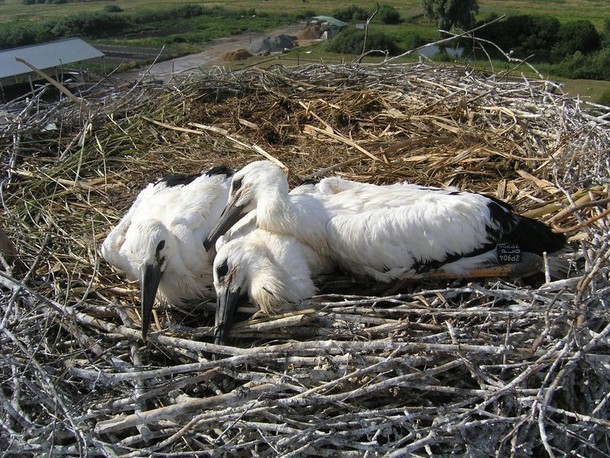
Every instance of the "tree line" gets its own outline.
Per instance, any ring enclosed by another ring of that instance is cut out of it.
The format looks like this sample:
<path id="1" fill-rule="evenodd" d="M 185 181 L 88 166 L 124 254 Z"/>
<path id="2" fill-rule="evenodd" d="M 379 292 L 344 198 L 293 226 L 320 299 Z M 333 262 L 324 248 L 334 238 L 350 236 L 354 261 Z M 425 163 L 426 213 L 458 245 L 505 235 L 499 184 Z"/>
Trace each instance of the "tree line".
<path id="1" fill-rule="evenodd" d="M 475 33 L 474 37 L 493 43 L 510 55 L 536 63 L 550 64 L 549 71 L 556 75 L 575 78 L 610 80 L 610 19 L 605 20 L 603 31 L 600 34 L 589 20 L 578 20 L 561 23 L 557 18 L 541 15 L 513 15 L 500 20 L 495 13 L 479 21 L 475 21 L 475 16 L 479 11 L 477 0 L 421 0 L 425 16 L 437 22 L 440 30 L 449 31 L 454 28 L 469 30 L 480 27 Z"/>
<path id="2" fill-rule="evenodd" d="M 116 14 L 122 12 L 121 8 L 116 5 L 108 5 L 102 11 L 92 12 L 84 12 L 36 22 L 5 24 L 0 30 L 0 49 L 4 49 L 33 44 L 41 43 L 67 37 L 78 36 L 95 39 L 110 37 L 138 30 L 144 25 L 148 26 L 152 23 L 185 19 L 202 16 L 211 16 L 223 19 L 237 19 L 243 12 L 232 11 L 219 7 L 207 8 L 197 5 L 183 5 L 164 10 L 145 11 L 131 14 Z M 39 0 L 22 0 L 35 2 Z"/>
<path id="3" fill-rule="evenodd" d="M 503 58 L 503 52 L 517 58 L 524 59 L 536 64 L 544 64 L 547 70 L 555 75 L 576 78 L 610 80 L 610 19 L 606 19 L 604 30 L 600 33 L 589 20 L 578 20 L 562 23 L 554 17 L 539 15 L 514 15 L 501 19 L 494 14 L 475 22 L 478 5 L 476 0 L 422 0 L 424 15 L 437 23 L 442 36 L 452 31 L 477 29 L 473 38 L 459 40 L 459 45 L 466 49 L 464 55 L 470 57 L 477 55 L 477 47 L 485 46 L 484 59 L 488 56 Z M 415 34 L 405 35 L 402 43 L 382 32 L 371 30 L 367 38 L 366 50 L 384 50 L 393 56 L 423 44 L 425 40 Z M 349 27 L 326 45 L 327 51 L 348 54 L 361 54 L 364 42 L 364 31 Z M 371 16 L 372 11 L 354 5 L 334 12 L 335 16 L 347 22 L 362 21 Z M 382 5 L 378 12 L 380 17 L 378 21 L 384 24 L 399 24 L 405 22 L 393 8 Z M 439 59 L 447 59 L 447 55 L 439 55 Z M 493 43 L 504 52 L 498 51 Z M 391 17 L 391 22 L 385 18 Z"/>

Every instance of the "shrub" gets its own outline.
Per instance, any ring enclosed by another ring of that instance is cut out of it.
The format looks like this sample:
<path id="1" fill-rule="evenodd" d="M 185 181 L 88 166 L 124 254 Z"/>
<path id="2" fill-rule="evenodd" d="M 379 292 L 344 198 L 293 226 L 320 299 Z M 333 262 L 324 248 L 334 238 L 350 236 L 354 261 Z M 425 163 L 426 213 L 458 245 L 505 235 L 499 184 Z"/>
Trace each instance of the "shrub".
<path id="1" fill-rule="evenodd" d="M 601 38 L 602 43 L 601 44 L 602 47 L 610 47 L 610 19 L 606 18 L 604 21 L 604 25 L 603 32 Z"/>
<path id="2" fill-rule="evenodd" d="M 610 80 L 610 48 L 607 47 L 600 50 L 593 54 L 590 58 L 592 63 L 593 73 L 595 79 L 606 80 L 606 81 Z"/>
<path id="3" fill-rule="evenodd" d="M 133 22 L 140 24 L 145 24 L 167 20 L 172 20 L 178 18 L 191 18 L 205 15 L 220 16 L 227 16 L 227 11 L 221 8 L 206 9 L 198 5 L 183 5 L 164 10 L 158 10 L 142 11 L 133 15 Z"/>
<path id="4" fill-rule="evenodd" d="M 129 26 L 129 21 L 125 18 L 114 14 L 99 12 L 92 13 L 82 13 L 71 15 L 57 21 L 52 31 L 54 35 L 59 36 L 83 35 L 91 37 L 98 37 L 107 36 L 121 32 Z"/>
<path id="5" fill-rule="evenodd" d="M 563 76 L 576 79 L 579 78 L 585 79 L 610 80 L 610 48 L 604 48 L 590 55 L 584 55 L 581 51 L 577 51 L 563 60 L 561 64 L 555 67 L 555 72 Z"/>
<path id="6" fill-rule="evenodd" d="M 509 16 L 505 20 L 496 22 L 478 31 L 477 36 L 493 42 L 505 51 L 513 50 L 516 56 L 524 58 L 534 54 L 538 60 L 548 57 L 553 47 L 557 43 L 560 24 L 556 18 L 536 15 L 520 15 L 518 16 Z M 493 17 L 489 17 L 477 24 L 490 21 Z"/>
<path id="7" fill-rule="evenodd" d="M 175 18 L 175 17 L 184 18 L 190 18 L 200 16 L 204 14 L 204 8 L 199 5 L 190 5 L 186 5 L 178 6 L 170 10 L 169 11 L 170 17 Z"/>
<path id="8" fill-rule="evenodd" d="M 37 34 L 35 28 L 30 26 L 26 27 L 21 25 L 15 26 L 6 26 L 0 28 L 0 49 L 6 49 L 26 45 L 36 42 Z"/>
<path id="9" fill-rule="evenodd" d="M 343 31 L 333 39 L 329 41 L 325 44 L 325 49 L 330 52 L 345 54 L 353 54 L 358 55 L 362 53 L 363 43 L 365 33 L 362 29 L 348 28 Z M 381 32 L 373 31 L 369 31 L 367 40 L 366 51 L 379 50 L 387 52 L 391 55 L 398 54 L 400 50 L 394 39 Z"/>
<path id="10" fill-rule="evenodd" d="M 401 34 L 399 40 L 400 44 L 403 49 L 413 49 L 426 44 L 427 41 L 417 33 L 410 31 L 406 31 Z"/>
<path id="11" fill-rule="evenodd" d="M 123 12 L 123 9 L 118 5 L 117 5 L 111 4 L 113 5 L 108 5 L 104 6 L 103 11 L 109 13 L 118 13 Z"/>
<path id="12" fill-rule="evenodd" d="M 579 51 L 585 54 L 591 53 L 599 49 L 601 42 L 601 37 L 591 22 L 587 20 L 579 20 L 565 23 L 560 26 L 557 42 L 553 48 L 553 53 L 558 56 L 564 56 L 572 54 Z"/>
<path id="13" fill-rule="evenodd" d="M 360 7 L 353 5 L 349 6 L 349 7 L 334 11 L 332 15 L 336 18 L 346 22 L 367 20 L 369 15 L 368 11 Z"/>
<path id="14" fill-rule="evenodd" d="M 387 5 L 381 5 L 378 13 L 378 17 L 381 23 L 389 25 L 393 25 L 401 23 L 402 21 L 400 14 L 394 7 Z"/>

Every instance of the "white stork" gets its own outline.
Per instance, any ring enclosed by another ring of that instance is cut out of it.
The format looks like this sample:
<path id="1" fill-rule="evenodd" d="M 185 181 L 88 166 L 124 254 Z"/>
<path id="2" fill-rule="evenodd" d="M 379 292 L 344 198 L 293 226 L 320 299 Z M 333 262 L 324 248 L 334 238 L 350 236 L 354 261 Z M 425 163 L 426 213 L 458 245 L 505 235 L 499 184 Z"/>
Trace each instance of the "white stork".
<path id="1" fill-rule="evenodd" d="M 419 277 L 423 272 L 440 271 L 453 275 L 468 277 L 470 272 L 491 264 L 498 264 L 498 247 L 508 243 L 517 257 L 519 252 L 540 254 L 560 249 L 565 243 L 565 238 L 540 222 L 515 214 L 509 205 L 491 197 L 456 190 L 401 184 L 386 186 L 366 185 L 350 186 L 340 193 L 289 195 L 286 177 L 280 168 L 268 161 L 258 161 L 248 165 L 234 175 L 228 204 L 215 229 L 211 231 L 205 243 L 206 247 L 245 212 L 256 210 L 257 227 L 279 234 L 291 235 L 320 254 L 329 255 L 346 271 L 370 276 L 381 281 Z"/>
<path id="2" fill-rule="evenodd" d="M 145 341 L 152 316 L 153 305 L 157 290 L 165 301 L 171 304 L 179 304 L 187 300 L 213 296 L 213 278 L 212 269 L 213 255 L 204 248 L 203 241 L 216 223 L 227 201 L 231 176 L 235 172 L 225 167 L 215 167 L 197 174 L 170 176 L 150 184 L 141 191 L 128 211 L 118 224 L 108 235 L 101 247 L 102 255 L 111 265 L 124 272 L 128 280 L 140 281 L 141 295 L 142 336 Z"/>
<path id="3" fill-rule="evenodd" d="M 255 229 L 247 235 L 227 241 L 220 237 L 216 245 L 217 253 L 214 262 L 214 284 L 217 296 L 217 303 L 214 336 L 215 343 L 222 344 L 231 326 L 240 296 L 247 296 L 251 302 L 259 307 L 257 314 L 270 315 L 293 308 L 295 304 L 314 295 L 317 290 L 312 279 L 324 273 L 331 273 L 334 269 L 334 264 L 326 257 L 319 256 L 314 250 L 290 236 L 272 233 L 262 229 Z"/>
<path id="4" fill-rule="evenodd" d="M 260 308 L 256 315 L 272 315 L 292 308 L 298 303 L 314 295 L 317 291 L 313 278 L 335 271 L 335 264 L 329 257 L 320 255 L 309 247 L 291 236 L 272 233 L 263 229 L 256 228 L 256 212 L 251 212 L 241 219 L 216 241 L 216 255 L 214 261 L 214 285 L 217 297 L 214 333 L 214 342 L 221 345 L 231 327 L 240 297 L 247 296 L 251 302 Z M 329 194 L 336 193 L 353 186 L 352 182 L 338 178 L 332 181 L 327 179 L 317 184 L 304 184 L 292 190 L 290 195 L 317 194 Z"/>

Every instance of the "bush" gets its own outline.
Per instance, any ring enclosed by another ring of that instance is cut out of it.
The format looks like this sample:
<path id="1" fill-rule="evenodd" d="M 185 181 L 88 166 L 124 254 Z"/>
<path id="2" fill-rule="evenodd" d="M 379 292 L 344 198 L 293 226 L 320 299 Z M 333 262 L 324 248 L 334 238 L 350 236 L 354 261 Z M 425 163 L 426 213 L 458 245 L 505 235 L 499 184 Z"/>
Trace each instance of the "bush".
<path id="1" fill-rule="evenodd" d="M 592 73 L 594 79 L 606 80 L 606 81 L 610 80 L 610 48 L 606 47 L 593 54 L 590 58 L 593 71 Z"/>
<path id="2" fill-rule="evenodd" d="M 5 26 L 0 28 L 0 49 L 6 49 L 31 44 L 36 42 L 37 34 L 36 29 L 30 26 L 26 27 L 21 25 L 15 26 Z"/>
<path id="3" fill-rule="evenodd" d="M 389 25 L 395 25 L 401 23 L 402 21 L 400 14 L 394 7 L 387 5 L 381 5 L 378 13 L 378 17 L 381 23 Z"/>
<path id="4" fill-rule="evenodd" d="M 91 37 L 99 37 L 108 36 L 119 33 L 125 30 L 130 24 L 127 18 L 109 13 L 95 12 L 93 13 L 82 13 L 71 15 L 57 21 L 52 31 L 53 34 L 60 37 L 64 36 L 83 35 Z"/>
<path id="5" fill-rule="evenodd" d="M 477 36 L 491 41 L 507 52 L 512 50 L 516 57 L 524 58 L 534 54 L 538 61 L 546 59 L 550 56 L 551 51 L 557 42 L 560 25 L 559 21 L 555 18 L 547 16 L 531 15 L 521 15 L 517 16 L 510 16 L 503 20 L 487 26 L 477 32 Z M 494 17 L 490 16 L 483 21 L 477 22 L 478 26 Z"/>
<path id="6" fill-rule="evenodd" d="M 368 11 L 360 7 L 353 5 L 349 6 L 349 7 L 334 11 L 332 15 L 334 17 L 345 22 L 360 21 L 367 20 L 369 16 Z"/>
<path id="7" fill-rule="evenodd" d="M 579 20 L 565 23 L 560 26 L 557 42 L 553 48 L 553 53 L 557 56 L 561 57 L 573 54 L 578 51 L 587 54 L 591 53 L 599 49 L 601 42 L 601 37 L 591 22 L 587 20 Z"/>
<path id="8" fill-rule="evenodd" d="M 413 49 L 423 45 L 428 42 L 418 34 L 414 32 L 410 31 L 403 31 L 400 36 L 399 41 L 402 49 Z"/>
<path id="9" fill-rule="evenodd" d="M 358 55 L 362 53 L 364 34 L 364 30 L 352 28 L 348 28 L 343 31 L 333 39 L 329 41 L 325 44 L 325 50 L 336 53 Z M 387 52 L 391 55 L 399 54 L 400 50 L 394 39 L 381 32 L 369 31 L 365 53 L 372 50 L 379 50 Z"/>
<path id="10" fill-rule="evenodd" d="M 202 16 L 211 16 L 228 17 L 229 15 L 228 11 L 222 8 L 218 7 L 210 9 L 206 9 L 198 5 L 184 5 L 165 10 L 142 11 L 133 15 L 133 22 L 140 24 L 145 24 L 167 20 L 173 20 L 179 18 L 183 18 L 185 19 Z M 247 15 L 251 15 L 255 14 L 255 10 L 248 10 Z"/>
<path id="11" fill-rule="evenodd" d="M 103 11 L 109 13 L 118 13 L 123 12 L 123 9 L 118 5 L 113 5 L 108 5 L 104 6 Z"/>
<path id="12" fill-rule="evenodd" d="M 200 16 L 204 14 L 204 8 L 199 5 L 182 5 L 169 10 L 169 13 L 172 18 L 178 17 L 181 18 L 189 18 L 196 17 Z"/>
<path id="13" fill-rule="evenodd" d="M 606 18 L 604 21 L 604 27 L 603 32 L 601 38 L 601 47 L 610 47 L 610 19 Z"/>
<path id="14" fill-rule="evenodd" d="M 585 79 L 610 80 L 610 48 L 604 48 L 599 51 L 589 55 L 584 55 L 580 50 L 565 59 L 561 64 L 556 66 L 554 72 L 566 77 L 576 79 Z"/>

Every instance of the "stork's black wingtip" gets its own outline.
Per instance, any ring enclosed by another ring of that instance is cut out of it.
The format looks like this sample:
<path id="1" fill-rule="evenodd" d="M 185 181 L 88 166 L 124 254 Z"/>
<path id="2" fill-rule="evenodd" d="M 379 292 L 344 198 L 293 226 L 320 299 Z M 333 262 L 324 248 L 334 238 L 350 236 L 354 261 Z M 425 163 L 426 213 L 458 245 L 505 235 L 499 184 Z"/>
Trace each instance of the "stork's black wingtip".
<path id="1" fill-rule="evenodd" d="M 203 243 L 204 249 L 205 247 L 206 252 L 209 252 L 212 247 L 213 243 L 208 239 L 206 238 Z"/>

